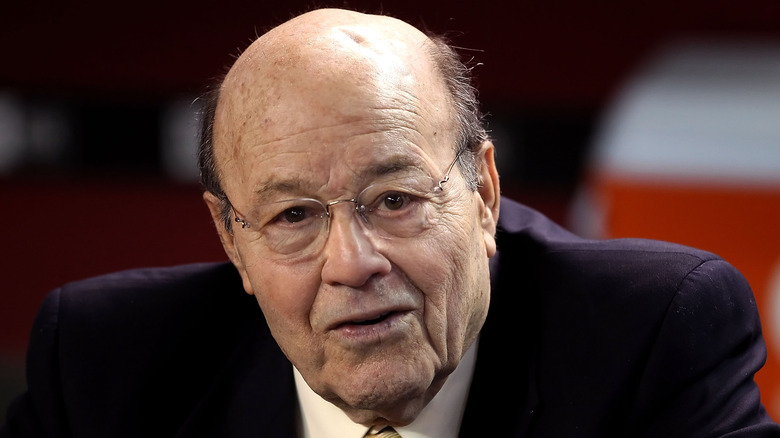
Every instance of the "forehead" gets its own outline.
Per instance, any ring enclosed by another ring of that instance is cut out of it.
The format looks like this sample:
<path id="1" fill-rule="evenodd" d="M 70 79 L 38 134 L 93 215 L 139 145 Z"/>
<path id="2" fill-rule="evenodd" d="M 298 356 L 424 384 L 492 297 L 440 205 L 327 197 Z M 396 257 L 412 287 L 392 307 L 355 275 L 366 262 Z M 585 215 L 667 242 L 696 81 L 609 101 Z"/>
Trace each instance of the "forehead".
<path id="1" fill-rule="evenodd" d="M 237 61 L 226 78 L 222 88 L 214 125 L 215 148 L 220 167 L 235 165 L 263 168 L 277 157 L 298 154 L 326 157 L 340 154 L 365 153 L 365 148 L 375 148 L 381 153 L 404 145 L 434 155 L 444 155 L 448 151 L 438 151 L 439 145 L 452 145 L 453 120 L 450 99 L 443 81 L 430 57 L 431 43 L 417 31 L 403 32 L 394 23 L 391 32 L 381 26 L 345 24 L 313 29 L 276 29 L 254 43 Z"/>

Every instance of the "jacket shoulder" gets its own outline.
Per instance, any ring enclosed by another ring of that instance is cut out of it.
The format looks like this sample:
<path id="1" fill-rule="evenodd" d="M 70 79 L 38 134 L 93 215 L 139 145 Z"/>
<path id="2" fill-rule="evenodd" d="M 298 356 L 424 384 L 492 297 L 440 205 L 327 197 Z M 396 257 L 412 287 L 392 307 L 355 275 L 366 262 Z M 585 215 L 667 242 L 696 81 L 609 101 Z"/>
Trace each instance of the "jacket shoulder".
<path id="1" fill-rule="evenodd" d="M 493 296 L 488 320 L 497 334 L 511 329 L 504 321 L 523 322 L 528 344 L 536 346 L 539 396 L 554 415 L 540 417 L 537 424 L 540 430 L 555 431 L 552 436 L 570 436 L 576 430 L 601 430 L 607 436 L 638 436 L 637 430 L 654 430 L 657 436 L 671 436 L 670 430 L 679 430 L 682 436 L 695 436 L 696 431 L 736 430 L 756 423 L 777 433 L 777 427 L 766 416 L 758 398 L 758 390 L 751 377 L 762 365 L 766 354 L 753 293 L 741 272 L 714 253 L 674 243 L 644 239 L 590 240 L 571 234 L 537 212 L 523 206 L 502 200 L 503 226 L 498 236 L 498 258 L 492 265 Z M 752 412 L 751 416 L 736 415 L 743 408 Z M 717 398 L 710 390 L 719 387 Z"/>
<path id="2" fill-rule="evenodd" d="M 169 437 L 208 392 L 248 332 L 263 345 L 270 344 L 271 337 L 255 299 L 243 291 L 240 277 L 231 264 L 219 263 L 129 270 L 100 276 L 67 284 L 49 294 L 40 309 L 34 326 L 28 353 L 29 391 L 33 400 L 52 400 L 57 406 L 67 406 L 69 428 L 97 436 L 110 431 L 102 426 L 125 424 L 141 430 L 146 425 L 157 424 Z M 47 412 L 54 410 L 37 406 L 36 411 Z"/>
<path id="3" fill-rule="evenodd" d="M 679 282 L 689 272 L 700 264 L 710 261 L 723 261 L 719 256 L 709 251 L 669 242 L 637 238 L 630 238 L 599 240 L 582 238 L 570 232 L 536 211 L 513 201 L 502 199 L 502 209 L 499 217 L 498 248 L 501 259 L 511 259 L 513 264 L 527 258 L 537 266 L 536 273 L 549 275 L 548 281 L 563 281 L 567 278 L 578 284 L 583 284 L 584 279 L 599 282 L 638 280 L 645 276 L 650 276 L 646 280 L 656 284 L 665 281 L 672 283 Z M 741 275 L 727 263 L 717 265 L 736 275 Z M 562 278 L 558 273 L 566 273 Z"/>

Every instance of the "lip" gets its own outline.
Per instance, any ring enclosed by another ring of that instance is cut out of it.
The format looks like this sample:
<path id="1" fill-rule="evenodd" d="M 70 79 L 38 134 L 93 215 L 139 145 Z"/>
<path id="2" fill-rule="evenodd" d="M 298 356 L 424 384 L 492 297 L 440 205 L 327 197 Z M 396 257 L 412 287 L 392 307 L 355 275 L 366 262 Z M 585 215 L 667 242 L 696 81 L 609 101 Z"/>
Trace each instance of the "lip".
<path id="1" fill-rule="evenodd" d="M 362 326 L 373 325 L 370 321 L 376 321 L 374 324 L 378 323 L 393 316 L 395 314 L 407 313 L 411 309 L 396 307 L 390 308 L 383 308 L 366 311 L 350 313 L 339 318 L 328 327 L 328 330 L 337 330 L 345 326 L 356 325 Z"/>
<path id="2" fill-rule="evenodd" d="M 390 333 L 404 317 L 411 313 L 411 309 L 401 308 L 393 308 L 389 309 L 380 309 L 367 312 L 362 312 L 348 315 L 333 323 L 327 330 L 351 338 L 359 338 L 369 336 L 378 336 Z"/>
<path id="3" fill-rule="evenodd" d="M 368 324 L 357 324 L 349 322 L 340 325 L 335 328 L 334 332 L 338 333 L 347 338 L 355 340 L 360 339 L 387 339 L 392 332 L 398 327 L 401 320 L 408 312 L 391 312 L 379 318 L 375 322 Z"/>

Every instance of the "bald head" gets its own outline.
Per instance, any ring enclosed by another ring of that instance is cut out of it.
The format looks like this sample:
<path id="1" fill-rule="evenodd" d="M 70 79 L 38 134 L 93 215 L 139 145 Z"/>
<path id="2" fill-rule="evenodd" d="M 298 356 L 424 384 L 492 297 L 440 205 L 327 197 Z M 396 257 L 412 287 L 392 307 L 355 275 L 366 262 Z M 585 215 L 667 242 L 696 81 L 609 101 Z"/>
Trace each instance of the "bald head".
<path id="1" fill-rule="evenodd" d="M 426 48 L 431 46 L 428 37 L 412 26 L 404 22 L 387 16 L 369 15 L 347 10 L 333 9 L 321 9 L 304 14 L 282 24 L 263 35 L 247 48 L 234 64 L 223 85 L 223 92 L 229 91 L 234 82 L 240 83 L 245 76 L 253 76 L 269 87 L 278 86 L 299 79 L 303 81 L 294 84 L 300 86 L 348 77 L 354 83 L 384 74 L 413 74 L 410 68 L 417 65 L 430 67 L 430 57 Z"/>
<path id="2" fill-rule="evenodd" d="M 453 134 L 452 148 L 475 150 L 487 137 L 483 127 L 475 91 L 471 85 L 470 71 L 460 61 L 456 53 L 439 37 L 430 37 L 411 25 L 392 17 L 366 14 L 340 9 L 319 9 L 298 16 L 274 28 L 257 39 L 240 56 L 210 98 L 204 111 L 200 159 L 202 182 L 207 190 L 226 202 L 224 209 L 226 221 L 230 211 L 220 170 L 225 161 L 236 159 L 235 153 L 251 132 L 252 141 L 275 141 L 274 135 L 287 135 L 298 130 L 305 130 L 312 110 L 329 113 L 335 123 L 343 123 L 360 116 L 354 113 L 368 107 L 382 108 L 390 106 L 409 111 L 418 111 L 433 124 Z M 470 154 L 463 154 L 461 164 L 468 181 L 477 186 Z M 423 108 L 415 97 L 425 95 L 430 104 Z M 334 103 L 343 103 L 337 112 Z M 269 134 L 258 138 L 257 133 Z"/>
<path id="3" fill-rule="evenodd" d="M 222 145 L 240 146 L 244 138 L 237 138 L 247 131 L 259 134 L 251 141 L 270 142 L 278 140 L 271 135 L 284 135 L 307 130 L 312 111 L 328 116 L 333 124 L 346 123 L 361 116 L 367 108 L 396 107 L 424 114 L 434 124 L 446 129 L 453 123 L 452 108 L 442 76 L 438 74 L 430 56 L 432 44 L 422 32 L 404 22 L 388 17 L 335 9 L 323 9 L 304 14 L 279 26 L 257 39 L 238 59 L 223 82 L 217 114 L 215 137 L 218 145 L 218 156 L 227 150 Z"/>
<path id="4" fill-rule="evenodd" d="M 234 69 L 246 61 L 250 63 L 254 60 L 270 64 L 275 68 L 297 67 L 292 63 L 308 56 L 322 59 L 324 63 L 337 60 L 354 61 L 363 58 L 367 61 L 382 64 L 387 61 L 386 57 L 415 58 L 424 44 L 430 40 L 427 36 L 414 27 L 400 20 L 386 16 L 365 14 L 348 10 L 334 9 L 319 9 L 298 16 L 274 28 L 256 40 L 244 53 L 235 65 Z M 256 59 L 255 55 L 269 57 L 265 59 Z"/>

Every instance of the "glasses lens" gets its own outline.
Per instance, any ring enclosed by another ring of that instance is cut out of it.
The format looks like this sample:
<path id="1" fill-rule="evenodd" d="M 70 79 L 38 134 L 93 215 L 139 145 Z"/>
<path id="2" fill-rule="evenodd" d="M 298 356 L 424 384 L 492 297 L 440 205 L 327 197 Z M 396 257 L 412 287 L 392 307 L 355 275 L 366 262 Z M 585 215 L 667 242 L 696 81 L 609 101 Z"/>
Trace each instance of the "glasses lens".
<path id="1" fill-rule="evenodd" d="M 280 254 L 287 255 L 303 251 L 322 234 L 327 215 L 325 205 L 314 199 L 303 198 L 276 202 L 264 205 L 260 217 L 258 229 L 266 246 L 273 252 Z"/>
<path id="2" fill-rule="evenodd" d="M 387 237 L 413 237 L 422 233 L 434 225 L 437 214 L 438 206 L 434 199 L 436 195 L 433 191 L 436 182 L 430 177 L 409 177 L 375 184 L 366 188 L 358 197 L 359 210 L 368 223 L 379 232 L 383 233 Z"/>

